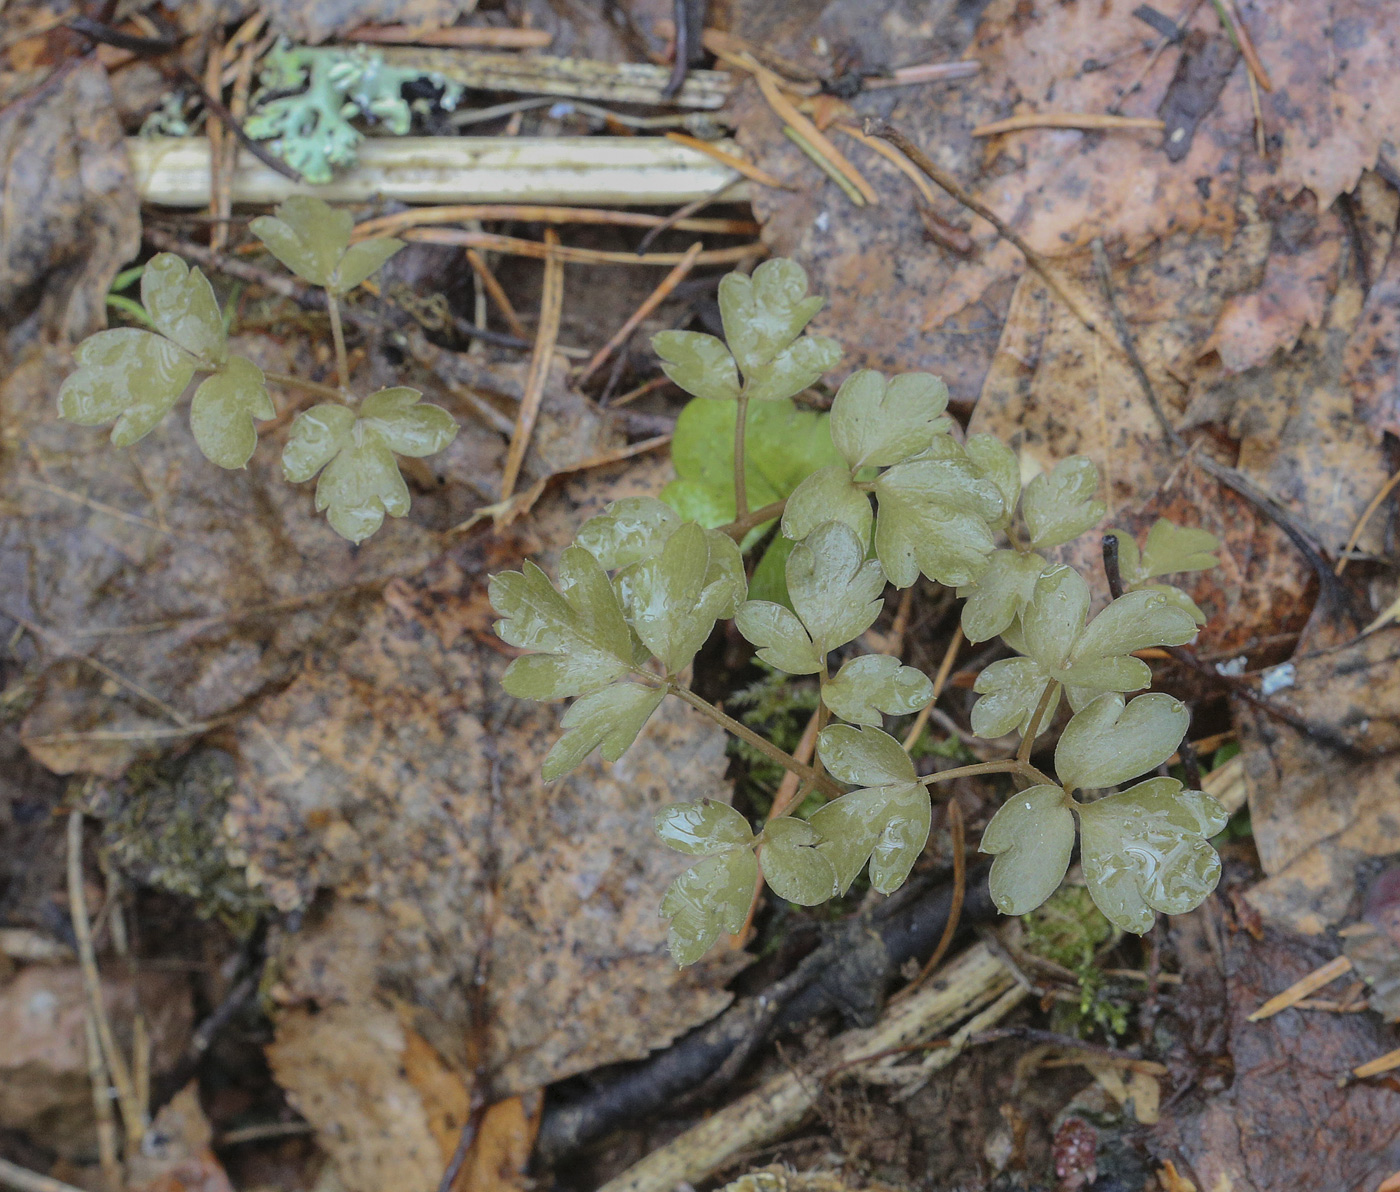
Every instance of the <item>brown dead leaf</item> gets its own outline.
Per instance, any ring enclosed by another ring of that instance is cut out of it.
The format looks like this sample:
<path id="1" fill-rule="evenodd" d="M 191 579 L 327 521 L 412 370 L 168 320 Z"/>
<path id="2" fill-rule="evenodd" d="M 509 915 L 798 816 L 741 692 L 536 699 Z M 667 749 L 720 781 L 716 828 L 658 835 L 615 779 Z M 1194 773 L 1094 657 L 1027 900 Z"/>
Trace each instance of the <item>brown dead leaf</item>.
<path id="1" fill-rule="evenodd" d="M 1168 1160 L 1199 1189 L 1238 1192 L 1332 1192 L 1344 1188 L 1373 1188 L 1400 1164 L 1400 1135 L 1395 1131 L 1394 1092 L 1364 1081 L 1344 1085 L 1337 1077 L 1391 1047 L 1388 1029 L 1369 1015 L 1288 1010 L 1270 1020 L 1251 1025 L 1246 1017 L 1272 993 L 1298 979 L 1331 957 L 1336 947 L 1271 930 L 1260 943 L 1243 932 L 1218 932 L 1228 1013 L 1228 1050 L 1233 1063 L 1233 1083 L 1203 1101 L 1197 1094 L 1168 1103 L 1149 1145 L 1159 1161 Z M 1192 916 L 1209 913 L 1209 905 Z"/>
<path id="2" fill-rule="evenodd" d="M 197 1085 L 192 1083 L 174 1096 L 159 1112 L 138 1149 L 128 1159 L 126 1192 L 233 1192 L 233 1186 L 211 1147 L 213 1132 L 200 1104 Z"/>
<path id="3" fill-rule="evenodd" d="M 119 268 L 137 254 L 140 241 L 138 204 L 105 71 L 90 57 L 56 69 L 38 89 L 0 110 L 0 188 L 5 200 L 0 212 L 0 330 L 8 339 L 4 346 L 9 351 L 38 334 L 74 340 L 101 328 L 106 324 L 105 294 Z"/>
<path id="4" fill-rule="evenodd" d="M 1237 704 L 1255 841 L 1267 879 L 1247 895 L 1265 918 L 1305 933 L 1317 933 L 1342 920 L 1355 894 L 1357 866 L 1366 858 L 1400 851 L 1400 731 L 1400 630 L 1383 630 L 1341 648 L 1298 656 L 1294 684 L 1272 697 L 1311 722 L 1344 734 L 1364 748 L 1390 754 L 1373 760 L 1351 757 Z"/>
<path id="5" fill-rule="evenodd" d="M 543 1094 L 537 1092 L 510 1098 L 486 1109 L 472 1150 L 456 1188 L 458 1192 L 523 1192 L 532 1185 L 526 1173 L 538 1128 L 543 1102 Z"/>

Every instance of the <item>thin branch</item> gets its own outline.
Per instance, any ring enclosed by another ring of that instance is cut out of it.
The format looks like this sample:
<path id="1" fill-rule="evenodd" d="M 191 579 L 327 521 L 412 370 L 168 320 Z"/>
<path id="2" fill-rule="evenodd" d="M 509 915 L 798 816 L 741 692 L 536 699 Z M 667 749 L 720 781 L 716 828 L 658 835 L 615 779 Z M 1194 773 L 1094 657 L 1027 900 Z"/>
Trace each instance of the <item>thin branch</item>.
<path id="1" fill-rule="evenodd" d="M 266 370 L 262 370 L 264 379 L 274 384 L 285 387 L 298 389 L 337 401 L 343 402 L 344 394 L 340 389 L 293 375 Z"/>
<path id="2" fill-rule="evenodd" d="M 546 259 L 536 340 L 531 358 L 524 391 L 518 411 L 504 466 L 500 492 L 500 501 L 506 501 L 513 495 L 547 385 L 561 322 L 564 286 L 564 263 L 562 258 L 551 256 Z M 559 236 L 552 227 L 544 229 L 545 246 L 558 246 Z"/>
<path id="3" fill-rule="evenodd" d="M 905 736 L 903 744 L 906 750 L 913 749 L 929 720 L 946 684 L 958 651 L 964 638 L 960 624 L 955 629 L 933 682 L 933 693 L 927 704 L 920 710 Z"/>
<path id="4" fill-rule="evenodd" d="M 752 511 L 720 529 L 736 541 L 740 541 L 754 528 L 782 516 L 788 500 L 785 498 Z"/>
<path id="5" fill-rule="evenodd" d="M 682 230 L 693 230 L 693 223 L 707 221 L 695 221 L 691 218 L 706 207 L 722 199 L 726 194 L 737 186 L 739 179 L 724 184 L 709 194 L 685 204 L 669 215 L 664 217 L 643 236 L 636 249 L 637 255 L 644 255 L 661 233 L 674 227 Z M 685 226 L 692 225 L 690 229 Z"/>

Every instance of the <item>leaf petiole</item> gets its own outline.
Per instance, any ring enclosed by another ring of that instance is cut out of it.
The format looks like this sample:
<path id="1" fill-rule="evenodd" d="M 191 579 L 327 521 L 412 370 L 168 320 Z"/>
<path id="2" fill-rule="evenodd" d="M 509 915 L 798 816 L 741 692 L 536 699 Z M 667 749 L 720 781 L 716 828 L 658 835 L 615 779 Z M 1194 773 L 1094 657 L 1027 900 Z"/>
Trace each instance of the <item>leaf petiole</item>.
<path id="1" fill-rule="evenodd" d="M 1030 764 L 1019 759 L 978 763 L 939 772 L 918 779 L 919 783 L 925 786 L 957 779 L 997 773 L 1012 773 L 1037 785 L 1059 786 L 1055 780 Z"/>
<path id="2" fill-rule="evenodd" d="M 263 370 L 265 381 L 285 387 L 299 389 L 325 397 L 343 404 L 345 395 L 340 389 L 293 375 Z"/>
<path id="3" fill-rule="evenodd" d="M 1052 679 L 1047 681 L 1039 701 L 1029 721 L 1016 755 L 1016 760 L 1022 763 L 1027 763 L 1035 740 L 1040 730 L 1042 720 L 1058 686 L 1057 680 Z"/>
<path id="4" fill-rule="evenodd" d="M 349 393 L 348 361 L 338 300 L 334 292 L 328 287 L 325 291 L 330 322 L 332 330 L 336 360 L 337 372 L 341 392 L 343 395 Z"/>
<path id="5" fill-rule="evenodd" d="M 721 528 L 721 531 L 736 541 L 740 541 L 751 530 L 764 523 L 782 516 L 787 504 L 787 497 L 753 511 Z"/>

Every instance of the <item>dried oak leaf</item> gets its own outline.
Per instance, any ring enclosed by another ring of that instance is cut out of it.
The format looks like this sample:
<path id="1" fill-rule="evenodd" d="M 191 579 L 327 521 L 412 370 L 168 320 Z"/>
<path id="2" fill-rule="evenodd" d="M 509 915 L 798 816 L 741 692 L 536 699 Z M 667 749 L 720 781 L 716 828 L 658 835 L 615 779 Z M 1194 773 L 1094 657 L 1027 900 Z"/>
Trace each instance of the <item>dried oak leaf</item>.
<path id="1" fill-rule="evenodd" d="M 1371 1016 L 1290 1010 L 1257 1024 L 1246 1019 L 1266 999 L 1332 957 L 1335 947 L 1271 930 L 1257 943 L 1247 932 L 1222 932 L 1218 934 L 1228 1012 L 1228 1050 L 1233 1063 L 1233 1083 L 1205 1099 L 1193 1096 L 1170 1101 L 1148 1145 L 1158 1160 L 1169 1159 L 1201 1189 L 1230 1189 L 1234 1192 L 1270 1192 L 1285 1188 L 1306 1192 L 1329 1192 L 1343 1188 L 1372 1188 L 1400 1165 L 1400 1134 L 1395 1129 L 1394 1092 L 1375 1082 L 1341 1083 L 1338 1076 L 1393 1047 L 1389 1029 Z"/>
<path id="2" fill-rule="evenodd" d="M 1371 758 L 1349 756 L 1237 702 L 1241 739 L 1255 841 L 1267 879 L 1248 893 L 1249 900 L 1268 919 L 1309 934 L 1341 922 L 1355 894 L 1357 866 L 1366 858 L 1400 852 L 1400 701 L 1400 631 L 1383 630 L 1335 650 L 1322 650 L 1297 657 L 1294 684 L 1271 697 L 1307 720 L 1327 728 L 1382 756 Z"/>
<path id="3" fill-rule="evenodd" d="M 57 69 L 38 89 L 0 110 L 0 189 L 6 198 L 0 216 L 0 333 L 10 337 L 9 351 L 38 332 L 75 340 L 106 325 L 105 294 L 119 268 L 137 254 L 140 244 L 139 205 L 104 68 L 89 57 Z"/>

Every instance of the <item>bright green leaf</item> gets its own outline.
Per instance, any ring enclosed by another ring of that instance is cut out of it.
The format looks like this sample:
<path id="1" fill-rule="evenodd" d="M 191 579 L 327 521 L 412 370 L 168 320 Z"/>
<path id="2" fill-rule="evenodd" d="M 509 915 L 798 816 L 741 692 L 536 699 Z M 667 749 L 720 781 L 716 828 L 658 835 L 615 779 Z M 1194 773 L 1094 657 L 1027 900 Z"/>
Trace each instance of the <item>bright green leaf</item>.
<path id="1" fill-rule="evenodd" d="M 208 459 L 226 469 L 243 468 L 257 445 L 257 433 L 253 420 L 267 420 L 276 416 L 276 409 L 266 389 L 262 372 L 250 361 L 240 356 L 229 357 L 224 369 L 206 378 L 195 391 L 190 410 L 191 429 L 201 450 Z"/>
<path id="2" fill-rule="evenodd" d="M 541 700 L 587 694 L 614 682 L 631 670 L 632 638 L 614 590 L 598 560 L 578 546 L 565 549 L 560 564 L 560 585 L 557 591 L 540 568 L 527 561 L 522 572 L 506 572 L 493 577 L 488 590 L 492 606 L 503 618 L 494 626 L 498 636 L 509 645 L 542 652 L 515 660 L 503 675 L 502 684 L 513 697 Z"/>
<path id="3" fill-rule="evenodd" d="M 705 858 L 679 876 L 668 889 L 660 908 L 662 916 L 669 919 L 668 946 L 675 962 L 682 967 L 697 962 L 715 942 L 722 931 L 736 933 L 743 927 L 758 879 L 758 865 L 753 853 L 748 848 L 733 848 L 727 851 Z"/>
<path id="4" fill-rule="evenodd" d="M 832 439 L 852 470 L 868 465 L 884 467 L 904 462 L 928 448 L 935 435 L 947 431 L 948 419 L 941 417 L 948 403 L 948 390 L 942 379 L 926 373 L 903 374 L 888 380 L 876 370 L 859 370 L 846 379 L 838 391 L 831 410 Z"/>
<path id="5" fill-rule="evenodd" d="M 761 263 L 749 277 L 734 271 L 721 279 L 718 296 L 726 342 L 746 378 L 773 360 L 798 337 L 811 319 L 824 306 L 824 298 L 807 296 L 808 280 L 805 271 L 794 261 L 776 257 Z"/>
<path id="6" fill-rule="evenodd" d="M 887 655 L 867 655 L 848 660 L 831 680 L 822 686 L 821 695 L 824 703 L 836 715 L 847 722 L 878 727 L 881 723 L 881 713 L 900 715 L 916 712 L 933 698 L 933 685 L 926 675 L 912 667 L 902 665 L 898 659 Z"/>
<path id="7" fill-rule="evenodd" d="M 991 663 L 980 672 L 973 688 L 982 697 L 974 704 L 970 718 L 973 731 L 978 737 L 993 738 L 1015 731 L 1025 732 L 1049 680 L 1045 671 L 1032 658 L 1011 658 Z M 1060 697 L 1057 691 L 1042 717 L 1038 731 L 1042 732 L 1049 728 Z"/>
<path id="8" fill-rule="evenodd" d="M 653 823 L 658 836 L 672 849 L 690 855 L 710 855 L 737 846 L 747 846 L 753 842 L 754 834 L 747 820 L 729 805 L 706 799 L 693 802 L 669 805 L 656 814 Z"/>
<path id="9" fill-rule="evenodd" d="M 958 595 L 965 598 L 962 614 L 963 635 L 973 644 L 985 641 L 1003 633 L 1022 612 L 1035 593 L 1037 582 L 1048 565 L 1041 555 L 1010 550 L 996 550 L 989 556 L 987 568 L 977 583 L 958 588 Z"/>
<path id="10" fill-rule="evenodd" d="M 1162 592 L 1145 590 L 1126 593 L 1113 601 L 1094 618 L 1080 636 L 1074 648 L 1074 662 L 1117 655 L 1125 655 L 1141 649 L 1186 644 L 1196 635 L 1196 621 L 1189 613 L 1174 604 Z"/>
<path id="11" fill-rule="evenodd" d="M 1058 462 L 1053 469 L 1034 478 L 1026 487 L 1021 500 L 1021 509 L 1029 531 L 1033 549 L 1045 549 L 1070 541 L 1090 529 L 1102 519 L 1106 511 L 1104 503 L 1093 498 L 1100 482 L 1097 469 L 1087 457 L 1071 456 Z"/>
<path id="12" fill-rule="evenodd" d="M 381 438 L 372 433 L 366 433 L 361 441 L 352 443 L 343 449 L 321 474 L 316 490 L 315 505 L 318 512 L 327 511 L 327 520 L 335 531 L 353 543 L 359 543 L 379 529 L 386 513 L 396 517 L 405 517 L 410 507 L 410 495 L 391 451 Z"/>
<path id="13" fill-rule="evenodd" d="M 594 748 L 601 746 L 601 755 L 606 762 L 614 762 L 630 747 L 651 715 L 665 698 L 664 690 L 632 683 L 619 683 L 581 697 L 570 707 L 560 721 L 566 731 L 550 750 L 542 766 L 542 777 L 547 782 L 566 774 L 582 762 Z"/>
<path id="14" fill-rule="evenodd" d="M 737 368 L 733 358 L 723 342 L 711 335 L 686 331 L 664 331 L 653 336 L 652 347 L 661 359 L 663 371 L 680 388 L 698 397 L 720 401 L 732 401 L 738 398 L 740 386 Z"/>
<path id="15" fill-rule="evenodd" d="M 788 498 L 782 521 L 782 532 L 788 539 L 799 540 L 806 538 L 817 526 L 830 521 L 842 522 L 849 526 L 863 543 L 869 541 L 873 515 L 869 496 L 855 486 L 848 468 L 842 465 L 831 465 L 814 472 L 799 484 Z"/>
<path id="16" fill-rule="evenodd" d="M 1064 667 L 1083 631 L 1090 602 L 1089 587 L 1078 571 L 1066 565 L 1053 565 L 1045 570 L 1036 584 L 1033 596 L 1020 615 L 1020 627 L 1027 653 L 1047 672 L 1056 673 Z"/>
<path id="17" fill-rule="evenodd" d="M 97 333 L 79 344 L 75 356 L 80 368 L 64 380 L 57 399 L 61 416 L 77 424 L 89 426 L 115 422 L 110 439 L 117 446 L 130 446 L 150 432 L 173 407 L 193 377 L 197 361 L 176 344 L 156 334 L 132 328 L 120 328 Z"/>
<path id="18" fill-rule="evenodd" d="M 1074 818 L 1062 788 L 1042 784 L 1011 796 L 991 819 L 982 837 L 981 851 L 995 856 L 988 884 L 995 904 L 1004 915 L 1024 915 L 1041 905 L 1060 886 L 1068 867 L 1075 836 Z"/>
<path id="19" fill-rule="evenodd" d="M 806 821 L 789 817 L 779 817 L 768 822 L 764 830 L 764 842 L 760 856 L 760 867 L 769 886 L 779 897 L 798 905 L 814 905 L 826 901 L 834 895 L 836 886 L 836 873 L 831 862 L 815 847 L 823 840 L 817 830 Z"/>
<path id="20" fill-rule="evenodd" d="M 804 336 L 779 353 L 775 359 L 747 374 L 748 396 L 753 402 L 771 402 L 785 400 L 805 390 L 840 362 L 842 350 L 837 340 L 822 336 Z"/>
<path id="21" fill-rule="evenodd" d="M 771 539 L 754 570 L 749 582 L 748 597 L 753 600 L 780 604 L 790 608 L 790 600 L 786 584 L 786 563 L 796 542 L 780 534 L 775 534 Z"/>
<path id="22" fill-rule="evenodd" d="M 887 469 L 875 482 L 879 508 L 875 536 L 876 553 L 891 583 L 900 588 L 910 587 L 920 572 L 936 581 L 954 587 L 973 583 L 984 571 L 995 544 L 989 523 L 1000 517 L 1003 504 L 994 484 L 977 476 L 965 458 L 921 458 Z"/>
<path id="23" fill-rule="evenodd" d="M 365 280 L 402 246 L 402 242 L 391 239 L 365 240 L 351 247 L 353 220 L 348 211 L 331 207 L 320 198 L 293 194 L 279 205 L 274 216 L 261 216 L 250 222 L 250 229 L 282 264 L 306 280 L 339 294 L 347 292 Z"/>
<path id="24" fill-rule="evenodd" d="M 819 850 L 830 859 L 836 872 L 839 893 L 845 893 L 868 859 L 872 886 L 880 893 L 891 894 L 901 886 L 926 845 L 931 825 L 931 803 L 926 788 L 913 782 L 855 790 L 821 807 L 808 821 L 825 839 Z"/>
<path id="25" fill-rule="evenodd" d="M 880 615 L 885 580 L 878 561 L 865 559 L 865 544 L 850 527 L 840 522 L 825 522 L 794 547 L 786 567 L 787 587 L 794 609 L 811 635 L 820 656 L 861 635 Z"/>
<path id="26" fill-rule="evenodd" d="M 871 727 L 859 728 L 839 724 L 826 727 L 818 736 L 818 752 L 827 770 L 839 780 L 862 787 L 912 784 L 916 776 L 913 762 L 899 741 L 877 728 Z"/>
<path id="27" fill-rule="evenodd" d="M 1190 715 L 1183 703 L 1163 693 L 1142 694 L 1126 704 L 1122 695 L 1112 691 L 1099 697 L 1070 719 L 1056 748 L 1056 772 L 1067 789 L 1110 787 L 1127 781 L 1161 765 L 1175 752 L 1189 727 Z"/>
<path id="28" fill-rule="evenodd" d="M 1156 911 L 1182 915 L 1199 905 L 1217 885 L 1221 870 L 1220 858 L 1207 841 L 1224 828 L 1229 817 L 1216 801 L 1201 791 L 1182 790 L 1182 783 L 1170 778 L 1154 778 L 1114 795 L 1080 806 L 1083 874 L 1091 896 L 1107 918 L 1123 930 L 1143 934 L 1152 928 Z"/>
<path id="29" fill-rule="evenodd" d="M 1218 565 L 1219 561 L 1214 552 L 1220 549 L 1220 543 L 1216 536 L 1200 528 L 1180 527 L 1164 517 L 1158 519 L 1150 529 L 1142 550 L 1140 571 L 1133 577 L 1132 586 L 1136 586 L 1143 581 L 1165 575 L 1186 572 L 1208 570 Z"/>
<path id="30" fill-rule="evenodd" d="M 373 238 L 349 245 L 340 261 L 335 278 L 335 288 L 338 293 L 344 293 L 354 289 L 375 273 L 404 246 L 404 242 L 394 238 Z"/>
<path id="31" fill-rule="evenodd" d="M 191 270 L 181 258 L 171 253 L 159 253 L 147 263 L 141 279 L 142 302 L 155 329 L 207 365 L 213 367 L 222 364 L 226 356 L 225 329 L 212 286 L 199 268 Z"/>

